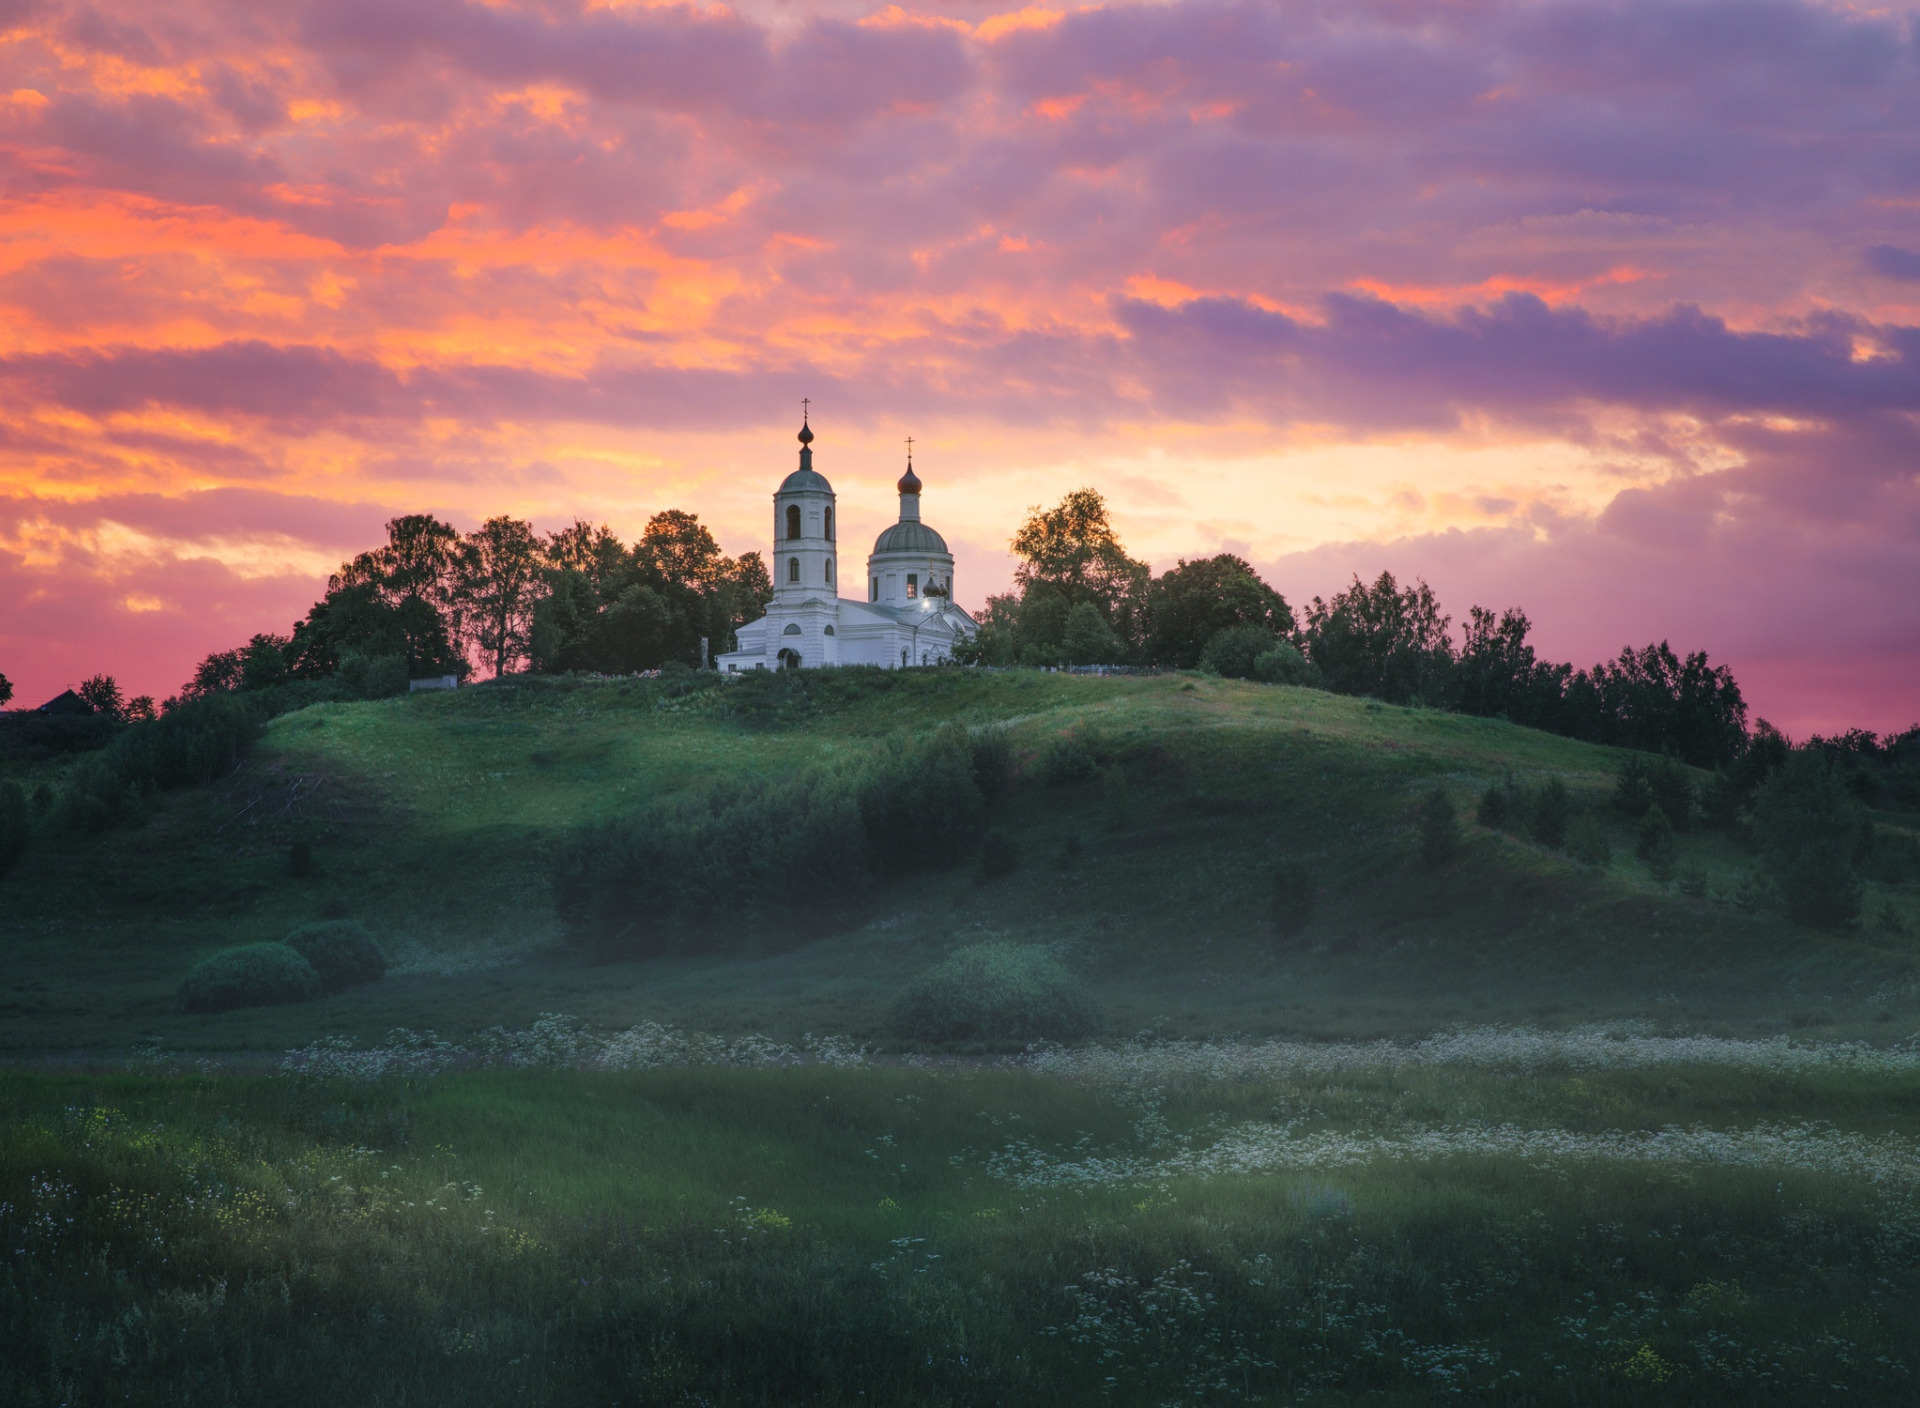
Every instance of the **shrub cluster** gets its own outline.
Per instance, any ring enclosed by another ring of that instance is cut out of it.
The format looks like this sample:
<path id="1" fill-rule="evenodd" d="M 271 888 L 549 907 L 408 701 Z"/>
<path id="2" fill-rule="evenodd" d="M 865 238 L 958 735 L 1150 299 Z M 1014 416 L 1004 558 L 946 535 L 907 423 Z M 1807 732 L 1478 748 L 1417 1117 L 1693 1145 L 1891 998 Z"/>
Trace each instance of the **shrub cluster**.
<path id="1" fill-rule="evenodd" d="M 1480 825 L 1527 838 L 1554 850 L 1562 851 L 1587 864 L 1606 864 L 1611 854 L 1604 830 L 1592 815 L 1577 808 L 1569 790 L 1559 778 L 1550 778 L 1537 789 L 1524 789 L 1510 773 L 1501 782 L 1492 784 L 1483 792 L 1474 815 Z"/>
<path id="2" fill-rule="evenodd" d="M 1051 952 L 1039 946 L 998 943 L 962 947 L 911 984 L 894 1003 L 892 1027 L 900 1037 L 923 1042 L 1075 1040 L 1091 1034 L 1100 1025 L 1097 1004 Z"/>
<path id="3" fill-rule="evenodd" d="M 386 955 L 362 924 L 349 920 L 331 920 L 308 925 L 294 931 L 284 942 L 311 965 L 317 975 L 323 992 L 333 993 L 375 982 L 384 977 L 387 967 Z"/>
<path id="4" fill-rule="evenodd" d="M 604 956 L 641 956 L 722 946 L 756 933 L 803 941 L 853 922 L 876 882 L 894 874 L 946 867 L 971 859 L 984 827 L 985 798 L 976 779 L 985 743 L 952 725 L 919 742 L 892 741 L 852 774 L 813 772 L 722 786 L 582 830 L 563 847 L 554 874 L 556 905 L 571 934 Z"/>
<path id="5" fill-rule="evenodd" d="M 287 944 L 265 943 L 224 950 L 198 962 L 188 973 L 178 987 L 177 1000 L 180 1010 L 191 1013 L 217 1013 L 244 1007 L 276 1005 L 310 1000 L 321 992 L 321 979 L 307 959 Z"/>
<path id="6" fill-rule="evenodd" d="M 87 832 L 138 819 L 149 793 L 201 784 L 233 769 L 272 715 L 271 702 L 259 696 L 221 694 L 180 705 L 158 718 L 123 729 L 106 748 L 75 770 L 60 799 L 60 822 L 71 829 Z"/>

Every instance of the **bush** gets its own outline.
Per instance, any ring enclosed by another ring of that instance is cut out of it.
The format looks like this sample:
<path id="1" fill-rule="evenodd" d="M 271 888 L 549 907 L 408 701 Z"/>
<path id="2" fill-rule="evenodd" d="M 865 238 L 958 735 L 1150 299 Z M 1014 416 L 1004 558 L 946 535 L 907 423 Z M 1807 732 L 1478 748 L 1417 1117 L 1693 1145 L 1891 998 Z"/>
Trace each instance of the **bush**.
<path id="1" fill-rule="evenodd" d="M 1657 803 L 1649 806 L 1638 826 L 1636 836 L 1636 854 L 1647 863 L 1655 879 L 1663 884 L 1672 878 L 1676 862 L 1676 845 L 1672 825 Z"/>
<path id="2" fill-rule="evenodd" d="M 974 780 L 970 742 L 964 729 L 949 724 L 923 743 L 891 739 L 865 770 L 859 785 L 859 808 L 874 859 L 889 873 L 937 869 L 970 857 L 984 827 L 984 799 Z"/>
<path id="3" fill-rule="evenodd" d="M 1779 877 L 1780 894 L 1787 915 L 1797 922 L 1826 931 L 1854 928 L 1859 922 L 1862 904 L 1861 886 L 1854 874 L 1844 842 L 1837 838 L 1817 841 L 1803 847 Z"/>
<path id="4" fill-rule="evenodd" d="M 368 699 L 381 699 L 408 693 L 410 686 L 410 670 L 408 657 L 403 654 L 366 655 L 349 647 L 342 651 L 335 679 L 342 690 L 349 698 Z"/>
<path id="5" fill-rule="evenodd" d="M 307 925 L 294 931 L 284 942 L 309 963 L 319 978 L 322 992 L 333 993 L 374 982 L 384 977 L 387 967 L 387 957 L 362 924 L 356 921 L 335 920 Z"/>
<path id="6" fill-rule="evenodd" d="M 311 963 L 286 944 L 265 943 L 225 950 L 200 961 L 187 974 L 176 991 L 179 1010 L 191 1013 L 216 1013 L 246 1007 L 285 1004 L 310 1000 L 321 991 L 320 980 Z"/>
<path id="7" fill-rule="evenodd" d="M 24 852 L 30 840 L 27 797 L 18 783 L 8 780 L 0 782 L 0 876 L 4 876 Z"/>
<path id="8" fill-rule="evenodd" d="M 1798 922 L 1825 929 L 1847 928 L 1857 923 L 1860 912 L 1860 886 L 1852 868 L 1862 849 L 1870 850 L 1874 838 L 1865 813 L 1840 780 L 1829 759 L 1814 751 L 1798 750 L 1760 788 L 1755 801 L 1755 835 L 1775 877 L 1786 913 Z"/>
<path id="9" fill-rule="evenodd" d="M 1624 759 L 1617 774 L 1612 800 L 1616 810 L 1631 819 L 1637 820 L 1645 815 L 1648 808 L 1654 804 L 1655 799 L 1651 783 L 1651 762 L 1644 754 L 1633 753 Z"/>
<path id="10" fill-rule="evenodd" d="M 983 799 L 989 804 L 1004 793 L 1012 781 L 1013 769 L 1011 744 L 1006 728 L 995 725 L 972 729 L 968 734 L 973 780 Z"/>
<path id="11" fill-rule="evenodd" d="M 1012 839 L 1000 832 L 990 832 L 983 840 L 978 861 L 977 878 L 983 882 L 1011 875 L 1017 870 L 1019 858 L 1018 849 Z"/>
<path id="12" fill-rule="evenodd" d="M 1435 785 L 1425 795 L 1420 803 L 1419 818 L 1420 849 L 1423 861 L 1430 867 L 1437 867 L 1451 860 L 1458 851 L 1459 831 L 1454 805 L 1443 787 Z"/>
<path id="13" fill-rule="evenodd" d="M 1517 826 L 1525 815 L 1525 799 L 1522 791 L 1510 773 L 1502 782 L 1489 785 L 1482 795 L 1476 809 L 1476 820 L 1480 825 L 1497 830 L 1507 830 Z"/>
<path id="14" fill-rule="evenodd" d="M 1567 788 L 1559 778 L 1551 778 L 1536 796 L 1532 810 L 1530 830 L 1533 838 L 1541 844 L 1557 850 L 1564 846 L 1571 814 L 1571 801 Z"/>
<path id="15" fill-rule="evenodd" d="M 1037 946 L 995 943 L 961 948 L 910 985 L 893 1007 L 892 1027 L 900 1037 L 927 1042 L 1073 1040 L 1088 1035 L 1098 1027 L 1098 1009 L 1093 1000 L 1050 952 Z"/>
<path id="16" fill-rule="evenodd" d="M 1265 683 L 1323 689 L 1327 687 L 1324 674 L 1297 649 L 1283 640 L 1256 658 L 1253 664 L 1253 678 Z"/>
<path id="17" fill-rule="evenodd" d="M 1677 832 L 1691 831 L 1698 804 L 1698 792 L 1686 768 L 1671 758 L 1662 757 L 1648 771 L 1648 779 L 1653 801 L 1659 805 Z"/>
<path id="18" fill-rule="evenodd" d="M 1311 870 L 1302 860 L 1284 858 L 1275 864 L 1271 889 L 1271 918 L 1277 934 L 1283 939 L 1295 938 L 1313 918 L 1316 896 Z"/>
<path id="19" fill-rule="evenodd" d="M 1580 864 L 1605 868 L 1611 863 L 1611 846 L 1606 830 L 1598 818 L 1589 812 L 1582 812 L 1569 823 L 1566 839 L 1566 852 Z"/>
<path id="20" fill-rule="evenodd" d="M 1036 775 L 1045 785 L 1061 785 L 1090 778 L 1099 771 L 1105 750 L 1097 734 L 1087 728 L 1078 728 L 1051 738 L 1042 751 L 1036 765 Z"/>
<path id="21" fill-rule="evenodd" d="M 1261 657 L 1275 651 L 1281 643 L 1267 628 L 1251 625 L 1226 627 L 1215 633 L 1208 641 L 1202 652 L 1200 664 L 1202 668 L 1229 678 L 1257 679 L 1256 663 Z"/>

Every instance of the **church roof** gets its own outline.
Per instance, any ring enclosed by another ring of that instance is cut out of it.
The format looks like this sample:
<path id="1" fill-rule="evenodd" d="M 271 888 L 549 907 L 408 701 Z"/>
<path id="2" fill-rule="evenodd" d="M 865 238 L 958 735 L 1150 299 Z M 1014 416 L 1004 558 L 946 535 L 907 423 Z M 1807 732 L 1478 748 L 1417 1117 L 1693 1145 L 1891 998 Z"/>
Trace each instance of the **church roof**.
<path id="1" fill-rule="evenodd" d="M 916 521 L 903 521 L 884 530 L 875 541 L 874 554 L 914 551 L 947 554 L 948 548 L 940 534 L 924 523 Z"/>
<path id="2" fill-rule="evenodd" d="M 832 493 L 831 485 L 826 478 L 809 467 L 802 467 L 792 472 L 782 481 L 778 491 L 782 493 L 801 490 L 815 490 Z"/>

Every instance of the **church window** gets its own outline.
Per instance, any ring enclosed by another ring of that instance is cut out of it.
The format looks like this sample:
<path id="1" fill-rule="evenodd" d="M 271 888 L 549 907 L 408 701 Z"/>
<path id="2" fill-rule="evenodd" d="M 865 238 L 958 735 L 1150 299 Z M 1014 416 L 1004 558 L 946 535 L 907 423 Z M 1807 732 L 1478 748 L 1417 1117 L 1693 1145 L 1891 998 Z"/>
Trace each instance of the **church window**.
<path id="1" fill-rule="evenodd" d="M 802 628 L 796 623 L 789 623 L 783 630 L 782 635 L 798 635 L 802 634 Z"/>
<path id="2" fill-rule="evenodd" d="M 877 603 L 879 592 L 879 583 L 878 578 L 871 579 L 871 591 L 870 600 Z"/>
<path id="3" fill-rule="evenodd" d="M 789 505 L 786 511 L 787 539 L 798 539 L 802 537 L 801 524 L 801 512 L 798 505 Z"/>
<path id="4" fill-rule="evenodd" d="M 829 557 L 825 562 L 825 582 L 830 585 L 834 582 L 833 560 Z"/>
<path id="5" fill-rule="evenodd" d="M 824 509 L 824 536 L 830 540 L 834 537 L 833 520 L 833 508 L 829 506 Z"/>
<path id="6" fill-rule="evenodd" d="M 836 633 L 835 627 L 831 625 L 824 626 L 824 635 L 828 637 L 834 637 Z"/>
<path id="7" fill-rule="evenodd" d="M 789 582 L 794 583 L 800 583 L 800 560 L 796 557 L 789 560 Z"/>
<path id="8" fill-rule="evenodd" d="M 908 599 L 915 599 L 918 595 L 918 574 L 907 574 L 906 583 L 906 595 Z"/>

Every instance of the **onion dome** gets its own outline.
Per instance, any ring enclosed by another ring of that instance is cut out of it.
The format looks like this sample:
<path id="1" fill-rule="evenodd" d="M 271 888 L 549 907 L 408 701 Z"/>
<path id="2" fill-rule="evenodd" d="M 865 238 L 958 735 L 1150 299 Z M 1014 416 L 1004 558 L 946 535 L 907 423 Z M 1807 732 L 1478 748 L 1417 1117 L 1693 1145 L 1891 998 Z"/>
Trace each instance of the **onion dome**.
<path id="1" fill-rule="evenodd" d="M 784 479 L 777 492 L 812 491 L 832 493 L 831 484 L 812 468 L 811 444 L 815 436 L 803 417 L 803 425 L 797 437 L 801 446 L 799 453 L 799 467 Z"/>
<path id="2" fill-rule="evenodd" d="M 897 491 L 902 494 L 919 494 L 922 488 L 922 482 L 915 473 L 909 460 L 906 471 L 897 484 Z"/>

